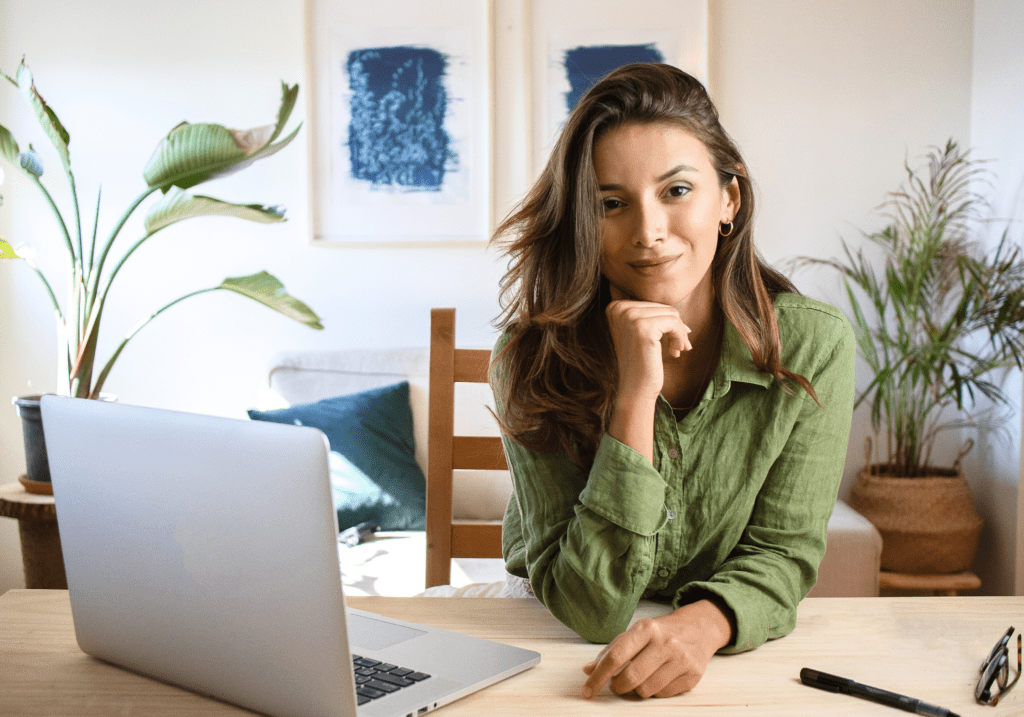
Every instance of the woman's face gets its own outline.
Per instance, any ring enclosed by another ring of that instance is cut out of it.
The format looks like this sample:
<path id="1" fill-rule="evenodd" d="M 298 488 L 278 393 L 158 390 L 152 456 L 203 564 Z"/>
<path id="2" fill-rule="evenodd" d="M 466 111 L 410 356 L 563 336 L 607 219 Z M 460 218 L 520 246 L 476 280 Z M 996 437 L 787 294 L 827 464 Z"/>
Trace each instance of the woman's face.
<path id="1" fill-rule="evenodd" d="M 704 144 L 688 131 L 676 124 L 627 124 L 609 131 L 594 144 L 594 162 L 604 213 L 602 221 L 602 273 L 610 282 L 613 299 L 626 298 L 653 302 L 684 308 L 697 293 L 711 291 L 710 267 L 716 251 L 720 224 L 731 222 L 739 208 L 739 188 L 735 178 L 723 189 Z"/>

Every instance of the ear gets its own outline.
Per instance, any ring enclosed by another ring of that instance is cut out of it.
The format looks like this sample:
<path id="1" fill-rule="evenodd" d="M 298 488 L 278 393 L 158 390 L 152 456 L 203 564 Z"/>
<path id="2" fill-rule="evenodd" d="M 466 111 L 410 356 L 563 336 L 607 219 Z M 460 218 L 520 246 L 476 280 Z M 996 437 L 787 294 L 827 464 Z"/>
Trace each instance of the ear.
<path id="1" fill-rule="evenodd" d="M 735 218 L 739 211 L 741 203 L 741 198 L 738 180 L 735 176 L 731 180 L 722 190 L 722 207 L 720 223 L 731 223 Z"/>

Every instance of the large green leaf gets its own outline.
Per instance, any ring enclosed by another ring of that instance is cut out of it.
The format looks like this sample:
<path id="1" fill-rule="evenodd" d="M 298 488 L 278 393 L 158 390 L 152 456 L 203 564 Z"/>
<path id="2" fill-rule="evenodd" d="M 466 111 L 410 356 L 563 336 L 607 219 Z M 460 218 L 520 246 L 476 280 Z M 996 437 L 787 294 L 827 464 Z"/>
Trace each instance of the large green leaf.
<path id="1" fill-rule="evenodd" d="M 159 230 L 176 222 L 198 216 L 229 216 L 264 223 L 273 223 L 285 221 L 283 211 L 277 208 L 256 204 L 241 205 L 222 201 L 211 197 L 200 195 L 194 195 L 174 186 L 162 199 L 151 207 L 145 219 L 145 227 L 148 234 L 152 234 Z"/>
<path id="2" fill-rule="evenodd" d="M 166 192 L 172 185 L 185 189 L 213 178 L 227 175 L 239 171 L 258 159 L 274 154 L 293 140 L 299 127 L 278 144 L 271 144 L 280 133 L 291 112 L 298 89 L 297 85 L 289 87 L 282 82 L 283 94 L 277 123 L 245 130 L 232 130 L 216 124 L 192 124 L 184 122 L 175 127 L 158 145 L 143 171 L 144 178 L 150 187 L 158 187 Z"/>
<path id="3" fill-rule="evenodd" d="M 230 290 L 259 302 L 311 328 L 323 329 L 320 319 L 305 303 L 287 294 L 284 286 L 277 278 L 265 271 L 261 271 L 251 275 L 226 279 L 216 288 Z"/>
<path id="4" fill-rule="evenodd" d="M 32 75 L 22 59 L 17 72 L 17 85 L 26 96 L 31 104 L 44 131 L 57 150 L 66 170 L 70 171 L 70 160 L 68 147 L 70 139 L 69 134 L 59 120 L 54 112 L 46 103 L 35 87 Z"/>
<path id="5" fill-rule="evenodd" d="M 288 120 L 296 102 L 299 88 L 297 84 L 290 87 L 282 81 L 281 85 L 282 89 L 282 103 L 279 109 L 276 126 L 274 131 L 268 142 L 272 142 L 279 136 Z"/>

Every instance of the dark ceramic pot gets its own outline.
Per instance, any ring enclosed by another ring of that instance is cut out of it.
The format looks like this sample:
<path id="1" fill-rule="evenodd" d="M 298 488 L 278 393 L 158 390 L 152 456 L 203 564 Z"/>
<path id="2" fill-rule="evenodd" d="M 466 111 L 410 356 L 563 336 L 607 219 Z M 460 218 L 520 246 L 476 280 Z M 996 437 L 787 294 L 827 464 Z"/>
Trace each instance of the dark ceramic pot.
<path id="1" fill-rule="evenodd" d="M 30 481 L 43 482 L 51 481 L 40 407 L 41 394 L 28 396 L 15 397 L 11 402 L 17 407 L 17 411 L 22 420 L 24 446 L 26 459 L 27 477 Z"/>

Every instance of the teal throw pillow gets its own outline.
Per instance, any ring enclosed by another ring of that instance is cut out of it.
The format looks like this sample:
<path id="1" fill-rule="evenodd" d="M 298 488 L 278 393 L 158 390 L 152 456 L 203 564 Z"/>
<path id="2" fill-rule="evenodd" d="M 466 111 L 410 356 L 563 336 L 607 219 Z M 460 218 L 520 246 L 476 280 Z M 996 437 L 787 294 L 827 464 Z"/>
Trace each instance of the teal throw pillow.
<path id="1" fill-rule="evenodd" d="M 425 478 L 415 459 L 415 444 L 408 381 L 397 384 L 277 410 L 266 411 L 248 410 L 250 419 L 316 427 L 325 433 L 330 445 L 330 473 L 340 530 L 370 520 L 377 522 L 383 530 L 423 530 L 425 526 Z"/>

